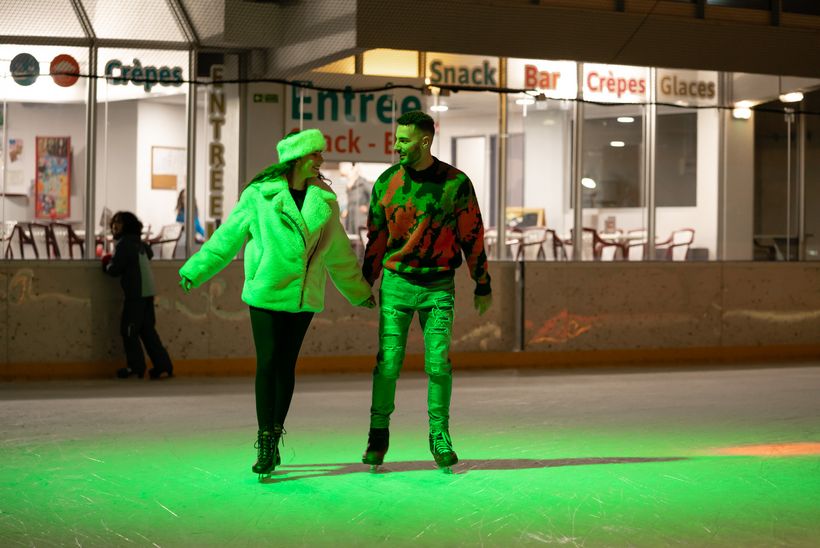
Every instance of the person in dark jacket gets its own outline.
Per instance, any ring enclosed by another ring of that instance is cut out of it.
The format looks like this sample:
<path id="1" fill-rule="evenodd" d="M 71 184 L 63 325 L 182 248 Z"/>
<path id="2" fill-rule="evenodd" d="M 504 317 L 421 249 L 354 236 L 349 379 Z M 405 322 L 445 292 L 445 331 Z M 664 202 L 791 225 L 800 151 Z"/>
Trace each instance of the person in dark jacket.
<path id="1" fill-rule="evenodd" d="M 150 246 L 141 240 L 142 224 L 134 214 L 126 211 L 119 211 L 111 218 L 111 230 L 116 243 L 113 255 L 105 255 L 102 259 L 103 269 L 106 274 L 121 278 L 121 284 L 124 294 L 124 303 L 121 322 L 121 329 L 126 357 L 127 366 L 117 370 L 117 377 L 126 378 L 134 375 L 140 378 L 144 377 L 146 365 L 140 340 L 144 346 L 154 367 L 148 371 L 151 379 L 158 379 L 164 374 L 169 377 L 173 376 L 173 366 L 168 353 L 161 341 L 155 327 L 155 317 L 154 304 L 155 286 L 149 262 L 153 255 Z"/>

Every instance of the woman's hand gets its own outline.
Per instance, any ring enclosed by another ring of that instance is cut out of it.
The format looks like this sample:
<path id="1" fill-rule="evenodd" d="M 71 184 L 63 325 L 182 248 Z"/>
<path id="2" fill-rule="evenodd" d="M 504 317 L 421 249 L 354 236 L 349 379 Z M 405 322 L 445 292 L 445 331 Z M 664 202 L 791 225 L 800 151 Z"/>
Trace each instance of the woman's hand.
<path id="1" fill-rule="evenodd" d="M 370 309 L 374 309 L 377 306 L 375 298 L 373 295 L 370 295 L 369 298 L 364 301 L 358 305 L 357 306 L 366 308 Z"/>
<path id="2" fill-rule="evenodd" d="M 193 287 L 193 283 L 190 279 L 183 277 L 182 277 L 179 283 L 180 286 L 186 294 L 189 294 L 191 290 Z"/>

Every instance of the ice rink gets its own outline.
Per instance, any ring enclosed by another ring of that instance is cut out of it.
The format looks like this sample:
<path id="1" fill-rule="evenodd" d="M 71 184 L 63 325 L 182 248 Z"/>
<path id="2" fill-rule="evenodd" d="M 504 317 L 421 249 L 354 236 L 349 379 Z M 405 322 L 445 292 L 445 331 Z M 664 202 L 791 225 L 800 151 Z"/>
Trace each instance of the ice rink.
<path id="1" fill-rule="evenodd" d="M 262 484 L 251 471 L 256 433 L 252 378 L 176 378 L 166 381 L 113 380 L 0 384 L 0 546 L 501 546 L 520 545 L 625 546 L 820 546 L 820 363 L 725 367 L 487 371 L 455 373 L 451 433 L 461 461 L 450 476 L 436 469 L 427 447 L 425 376 L 407 373 L 401 377 L 386 464 L 376 475 L 360 462 L 367 436 L 370 383 L 368 375 L 298 376 L 280 468 Z"/>

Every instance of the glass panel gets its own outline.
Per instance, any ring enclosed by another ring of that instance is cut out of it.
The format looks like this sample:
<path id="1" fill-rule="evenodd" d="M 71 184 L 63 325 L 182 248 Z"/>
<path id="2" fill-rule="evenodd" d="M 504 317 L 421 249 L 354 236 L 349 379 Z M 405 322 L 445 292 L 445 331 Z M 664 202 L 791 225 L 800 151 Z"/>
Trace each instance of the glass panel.
<path id="1" fill-rule="evenodd" d="M 317 72 L 322 72 L 340 74 L 355 74 L 355 56 L 349 56 L 320 67 L 314 70 Z"/>
<path id="2" fill-rule="evenodd" d="M 436 121 L 437 133 L 432 146 L 433 155 L 439 159 L 456 167 L 467 175 L 473 184 L 478 199 L 484 225 L 488 230 L 497 225 L 496 213 L 497 203 L 497 166 L 498 94 L 486 92 L 462 92 L 445 96 L 425 96 L 425 109 Z M 512 250 L 508 248 L 506 255 L 510 255 Z"/>
<path id="3" fill-rule="evenodd" d="M 177 42 L 184 42 L 185 40 L 173 14 L 165 0 L 132 0 L 125 2 L 118 0 L 83 0 L 87 15 L 98 38 L 132 39 Z"/>
<path id="4" fill-rule="evenodd" d="M 813 15 L 820 15 L 820 3 L 815 0 L 782 0 L 782 8 L 784 12 L 789 12 Z"/>
<path id="5" fill-rule="evenodd" d="M 644 107 L 640 105 L 599 105 L 587 104 L 584 111 L 582 184 L 582 220 L 583 236 L 581 260 L 613 260 L 622 258 L 630 238 L 640 239 L 646 229 L 646 217 L 643 166 L 643 125 Z M 573 225 L 573 212 L 569 210 L 565 221 L 569 227 Z"/>
<path id="6" fill-rule="evenodd" d="M 515 251 L 515 258 L 522 260 L 567 260 L 564 243 L 569 238 L 572 218 L 569 212 L 570 197 L 571 155 L 573 109 L 571 101 L 540 98 L 536 99 L 529 95 L 511 95 L 508 100 L 508 161 L 507 224 L 510 234 L 521 240 Z"/>
<path id="7" fill-rule="evenodd" d="M 657 69 L 657 99 L 659 103 L 681 105 L 676 107 L 659 105 L 657 109 L 655 136 L 655 197 L 656 245 L 655 258 L 671 260 L 713 260 L 717 258 L 717 242 L 719 151 L 720 143 L 718 139 L 720 114 L 717 109 L 705 108 L 693 109 L 686 106 L 716 106 L 718 94 L 718 76 L 716 72 Z M 638 252 L 630 242 L 633 257 Z"/>
<path id="8" fill-rule="evenodd" d="M 86 128 L 86 80 L 75 75 L 88 72 L 87 49 L 45 46 L 0 46 L 0 96 L 3 108 L 0 118 L 0 187 L 2 191 L 2 232 L 4 257 L 19 259 L 81 258 L 86 180 L 85 154 Z M 62 227 L 57 230 L 58 240 L 54 238 L 55 223 Z M 69 233 L 74 237 L 69 246 Z"/>
<path id="9" fill-rule="evenodd" d="M 820 115 L 816 114 L 820 111 L 820 89 L 806 94 L 801 108 L 808 113 L 801 118 L 806 125 L 804 133 L 806 139 L 805 146 L 804 201 L 803 208 L 805 220 L 805 242 L 804 255 L 805 259 L 813 261 L 820 260 L 820 196 Z"/>
<path id="10" fill-rule="evenodd" d="M 2 15 L 0 19 L 0 35 L 17 36 L 84 37 L 85 35 L 73 8 L 69 0 L 2 0 Z"/>
<path id="11" fill-rule="evenodd" d="M 405 77 L 418 77 L 418 53 L 414 51 L 383 49 L 376 49 L 365 51 L 363 55 L 363 74 L 375 75 Z"/>
<path id="12" fill-rule="evenodd" d="M 786 113 L 784 104 L 778 101 L 761 104 L 755 115 L 754 140 L 754 260 L 773 261 L 796 260 L 798 256 L 798 224 L 797 159 L 797 129 L 795 116 Z"/>
<path id="13" fill-rule="evenodd" d="M 770 0 L 707 0 L 708 5 L 721 6 L 728 7 L 756 9 L 767 10 L 771 9 L 771 4 Z"/>
<path id="14" fill-rule="evenodd" d="M 143 237 L 159 242 L 154 247 L 155 257 L 161 259 L 184 256 L 184 247 L 176 244 L 182 238 L 177 221 L 176 206 L 179 191 L 185 186 L 187 163 L 186 87 L 188 52 L 152 50 L 125 50 L 104 48 L 99 51 L 99 72 L 108 76 L 99 82 L 96 218 L 100 220 L 96 228 L 103 249 L 110 250 L 111 238 L 108 222 L 112 213 L 121 210 L 134 212 L 144 225 Z M 147 78 L 136 78 L 134 71 L 138 65 Z"/>
<path id="15" fill-rule="evenodd" d="M 199 77 L 214 83 L 197 87 L 197 130 L 195 196 L 196 213 L 195 222 L 195 250 L 227 218 L 237 203 L 240 191 L 247 181 L 239 181 L 240 152 L 239 147 L 239 83 L 221 84 L 219 80 L 237 80 L 239 73 L 239 59 L 237 55 L 199 55 L 198 67 Z M 184 195 L 182 189 L 186 181 L 180 181 L 177 189 L 176 222 L 185 223 Z"/>

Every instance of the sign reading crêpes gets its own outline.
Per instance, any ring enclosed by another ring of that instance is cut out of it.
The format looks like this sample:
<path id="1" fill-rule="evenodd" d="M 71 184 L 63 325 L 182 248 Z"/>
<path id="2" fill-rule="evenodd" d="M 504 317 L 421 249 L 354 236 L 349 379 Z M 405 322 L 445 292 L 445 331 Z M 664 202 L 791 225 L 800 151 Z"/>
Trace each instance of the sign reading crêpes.
<path id="1" fill-rule="evenodd" d="M 641 67 L 584 63 L 583 68 L 583 96 L 584 100 L 606 103 L 644 103 L 648 98 L 649 68 Z"/>

